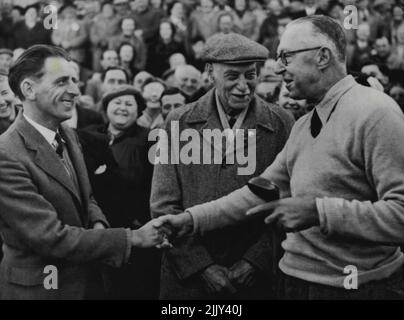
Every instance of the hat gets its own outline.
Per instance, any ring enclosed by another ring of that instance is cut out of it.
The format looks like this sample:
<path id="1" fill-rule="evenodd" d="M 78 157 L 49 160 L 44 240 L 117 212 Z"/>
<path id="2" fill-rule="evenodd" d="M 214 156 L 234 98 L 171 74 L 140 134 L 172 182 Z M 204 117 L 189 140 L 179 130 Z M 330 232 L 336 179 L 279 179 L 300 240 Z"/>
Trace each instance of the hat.
<path id="1" fill-rule="evenodd" d="M 136 90 L 133 86 L 129 85 L 121 85 L 119 86 L 114 88 L 106 92 L 103 96 L 101 101 L 101 105 L 104 111 L 106 111 L 108 105 L 111 100 L 117 97 L 125 95 L 133 95 L 138 105 L 138 114 L 140 114 L 146 107 L 146 105 L 142 96 L 140 92 Z"/>
<path id="2" fill-rule="evenodd" d="M 0 54 L 7 54 L 11 56 L 12 58 L 13 56 L 13 51 L 9 49 L 5 48 L 1 48 L 0 50 Z"/>
<path id="3" fill-rule="evenodd" d="M 268 58 L 269 52 L 264 46 L 239 34 L 234 33 L 226 34 L 220 33 L 210 37 L 206 42 L 202 55 L 202 59 L 206 62 L 213 62 L 229 64 L 237 64 L 264 61 Z"/>

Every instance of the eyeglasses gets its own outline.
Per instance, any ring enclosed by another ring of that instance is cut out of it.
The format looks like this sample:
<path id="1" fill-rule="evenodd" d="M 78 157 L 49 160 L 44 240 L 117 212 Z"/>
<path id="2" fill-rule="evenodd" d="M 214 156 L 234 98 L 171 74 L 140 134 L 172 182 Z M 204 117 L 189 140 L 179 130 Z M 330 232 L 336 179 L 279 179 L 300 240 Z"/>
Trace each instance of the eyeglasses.
<path id="1" fill-rule="evenodd" d="M 289 65 L 288 64 L 287 58 L 292 56 L 298 53 L 314 50 L 323 48 L 321 46 L 317 46 L 319 47 L 316 47 L 304 49 L 289 51 L 284 51 L 282 50 L 279 54 L 276 60 L 281 59 L 282 64 L 285 66 Z"/>

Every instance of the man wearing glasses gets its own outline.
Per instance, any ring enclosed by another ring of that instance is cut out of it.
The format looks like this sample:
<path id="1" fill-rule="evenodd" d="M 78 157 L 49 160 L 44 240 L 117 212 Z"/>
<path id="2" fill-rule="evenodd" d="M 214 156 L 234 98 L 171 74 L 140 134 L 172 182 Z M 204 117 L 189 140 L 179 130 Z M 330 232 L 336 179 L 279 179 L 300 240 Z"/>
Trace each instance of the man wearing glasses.
<path id="1" fill-rule="evenodd" d="M 282 75 L 292 99 L 305 99 L 316 107 L 297 121 L 284 148 L 273 163 L 262 173 L 262 177 L 270 180 L 280 187 L 282 200 L 265 203 L 245 186 L 218 200 L 189 208 L 184 214 L 166 217 L 166 222 L 176 229 L 179 235 L 192 231 L 199 234 L 244 220 L 247 214 L 262 214 L 267 224 L 276 225 L 287 232 L 287 239 L 282 243 L 285 253 L 278 265 L 282 273 L 283 292 L 286 299 L 403 299 L 404 285 L 402 269 L 404 258 L 398 245 L 404 241 L 404 150 L 402 143 L 404 136 L 404 117 L 398 106 L 390 97 L 379 91 L 359 85 L 346 70 L 346 42 L 343 29 L 329 17 L 315 15 L 294 20 L 287 27 L 281 39 L 278 51 L 278 73 Z"/>

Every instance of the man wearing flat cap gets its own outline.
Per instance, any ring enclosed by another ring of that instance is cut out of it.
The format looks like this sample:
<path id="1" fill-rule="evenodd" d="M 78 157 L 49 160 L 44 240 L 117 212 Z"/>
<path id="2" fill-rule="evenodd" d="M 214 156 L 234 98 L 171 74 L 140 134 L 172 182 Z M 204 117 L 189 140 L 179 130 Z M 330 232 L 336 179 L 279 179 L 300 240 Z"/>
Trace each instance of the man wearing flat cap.
<path id="1" fill-rule="evenodd" d="M 152 217 L 156 217 L 167 214 L 177 214 L 194 205 L 215 199 L 245 185 L 250 178 L 259 174 L 273 161 L 282 148 L 289 134 L 293 120 L 281 109 L 262 100 L 254 93 L 257 80 L 257 70 L 256 63 L 267 59 L 268 53 L 266 48 L 238 34 L 216 34 L 207 41 L 203 57 L 207 64 L 206 69 L 215 87 L 197 101 L 172 111 L 167 118 L 167 124 L 178 123 L 180 133 L 187 129 L 193 129 L 200 137 L 200 145 L 192 142 L 192 148 L 200 150 L 201 156 L 206 150 L 206 144 L 212 152 L 219 148 L 221 157 L 219 162 L 207 162 L 202 160 L 197 163 L 186 164 L 182 162 L 155 165 L 152 187 L 151 204 Z M 162 263 L 160 299 L 262 299 L 274 297 L 271 288 L 273 284 L 273 276 L 272 242 L 270 234 L 264 231 L 262 221 L 252 221 L 247 224 L 209 233 L 201 237 L 189 237 L 179 240 L 172 249 L 164 254 Z M 245 175 L 239 174 L 238 152 L 240 148 L 229 149 L 224 134 L 221 145 L 216 141 L 206 140 L 202 133 L 213 129 L 220 132 L 243 132 L 244 146 L 254 144 L 253 156 L 256 162 L 255 170 Z M 170 131 L 172 125 L 167 125 L 166 129 L 170 138 L 176 134 Z M 180 149 L 190 142 L 180 141 Z M 234 155 L 233 165 L 226 160 Z"/>

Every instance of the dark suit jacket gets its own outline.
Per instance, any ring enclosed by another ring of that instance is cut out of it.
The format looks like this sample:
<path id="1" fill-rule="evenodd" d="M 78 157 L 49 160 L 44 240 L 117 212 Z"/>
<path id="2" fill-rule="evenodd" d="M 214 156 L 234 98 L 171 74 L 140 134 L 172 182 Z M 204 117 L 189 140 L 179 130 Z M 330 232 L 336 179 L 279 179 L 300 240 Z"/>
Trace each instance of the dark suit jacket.
<path id="1" fill-rule="evenodd" d="M 156 164 L 154 170 L 151 199 L 152 217 L 168 214 L 177 214 L 192 206 L 219 198 L 245 185 L 251 177 L 259 175 L 275 158 L 282 148 L 288 137 L 293 121 L 285 111 L 274 105 L 269 105 L 256 95 L 250 106 L 241 129 L 256 129 L 256 171 L 251 175 L 237 175 L 238 164 Z M 247 260 L 260 271 L 261 276 L 257 286 L 248 292 L 241 292 L 242 297 L 252 299 L 268 298 L 271 291 L 269 280 L 272 270 L 271 238 L 264 230 L 263 220 L 254 220 L 249 223 L 212 232 L 202 237 L 191 237 L 183 239 L 163 255 L 161 278 L 161 299 L 213 299 L 218 297 L 208 295 L 205 291 L 200 276 L 201 272 L 213 263 L 230 267 L 241 259 Z M 179 121 L 179 131 L 190 128 L 197 130 L 203 143 L 202 133 L 204 129 L 222 129 L 216 106 L 214 91 L 213 89 L 197 101 L 172 111 L 167 118 L 168 132 L 170 136 L 170 121 Z M 180 141 L 180 150 L 189 141 Z M 220 298 L 232 299 L 236 296 L 228 296 Z M 198 145 L 202 155 L 204 150 Z M 218 146 L 210 144 L 214 149 Z"/>
<path id="2" fill-rule="evenodd" d="M 91 125 L 102 125 L 105 123 L 101 114 L 93 110 L 90 110 L 80 106 L 81 105 L 77 105 L 77 129 L 81 129 L 87 127 Z"/>
<path id="3" fill-rule="evenodd" d="M 91 195 L 91 190 L 83 158 L 74 132 L 66 127 L 62 127 L 61 134 L 65 140 L 70 157 L 78 178 L 79 191 L 73 184 L 56 153 L 45 139 L 20 113 L 14 124 L 0 138 L 0 231 L 4 241 L 4 257 L 0 265 L 0 298 L 5 299 L 84 299 L 98 284 L 93 281 L 93 268 L 96 263 L 104 263 L 119 267 L 127 257 L 128 235 L 126 229 L 114 229 L 98 230 L 90 229 L 95 221 L 103 221 L 107 226 L 107 221 Z M 47 275 L 43 272 L 46 265 L 55 265 L 58 270 L 58 290 L 48 290 L 44 289 L 44 280 Z"/>

